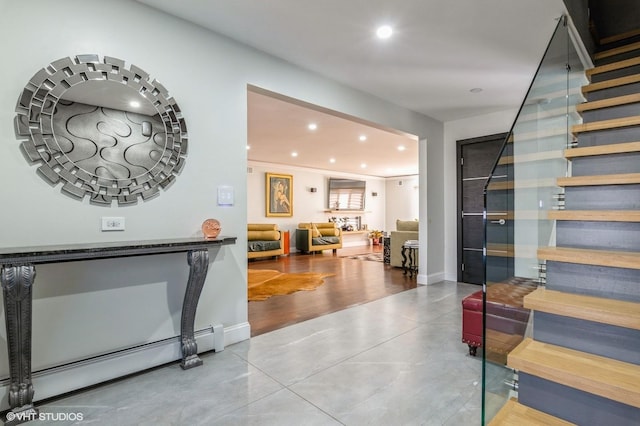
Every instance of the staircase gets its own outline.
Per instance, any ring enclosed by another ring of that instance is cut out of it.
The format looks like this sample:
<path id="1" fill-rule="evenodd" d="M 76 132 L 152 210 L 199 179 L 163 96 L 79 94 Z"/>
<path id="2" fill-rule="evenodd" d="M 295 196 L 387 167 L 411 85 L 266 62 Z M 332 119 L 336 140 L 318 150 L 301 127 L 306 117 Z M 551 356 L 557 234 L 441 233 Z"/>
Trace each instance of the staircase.
<path id="1" fill-rule="evenodd" d="M 570 177 L 558 178 L 557 185 L 565 189 L 565 209 L 548 212 L 548 218 L 556 221 L 556 247 L 538 248 L 538 258 L 546 263 L 546 287 L 541 287 L 524 298 L 524 306 L 534 312 L 533 338 L 526 339 L 508 355 L 508 366 L 518 371 L 518 401 L 509 401 L 489 424 L 531 424 L 640 425 L 640 31 L 635 31 L 613 39 L 616 44 L 595 55 L 596 67 L 586 72 L 590 83 L 581 89 L 587 101 L 578 107 L 584 123 L 571 127 L 578 147 L 567 149 L 563 155 L 572 163 Z"/>

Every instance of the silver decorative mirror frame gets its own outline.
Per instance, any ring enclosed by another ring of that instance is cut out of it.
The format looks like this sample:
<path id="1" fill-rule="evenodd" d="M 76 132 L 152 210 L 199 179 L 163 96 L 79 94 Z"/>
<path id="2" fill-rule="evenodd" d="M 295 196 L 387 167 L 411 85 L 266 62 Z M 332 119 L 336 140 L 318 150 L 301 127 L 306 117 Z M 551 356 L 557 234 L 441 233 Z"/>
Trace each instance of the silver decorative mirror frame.
<path id="1" fill-rule="evenodd" d="M 80 200 L 88 195 L 92 204 L 109 206 L 115 201 L 120 205 L 136 204 L 139 198 L 146 200 L 159 195 L 159 188 L 165 189 L 172 184 L 183 168 L 188 145 L 186 124 L 179 107 L 164 87 L 156 80 L 151 81 L 148 73 L 133 65 L 128 70 L 123 60 L 106 56 L 101 60 L 98 55 L 91 54 L 59 59 L 43 68 L 32 77 L 20 95 L 16 108 L 15 131 L 24 154 L 31 164 L 40 164 L 37 170 L 42 177 L 54 186 L 62 182 L 61 192 Z M 66 94 L 83 92 L 85 88 L 96 87 L 102 81 L 108 91 L 119 92 L 124 88 L 138 98 L 148 102 L 147 109 L 156 113 L 152 116 L 106 107 L 98 102 L 87 103 L 66 99 Z M 69 112 L 68 107 L 72 105 L 80 109 Z"/>

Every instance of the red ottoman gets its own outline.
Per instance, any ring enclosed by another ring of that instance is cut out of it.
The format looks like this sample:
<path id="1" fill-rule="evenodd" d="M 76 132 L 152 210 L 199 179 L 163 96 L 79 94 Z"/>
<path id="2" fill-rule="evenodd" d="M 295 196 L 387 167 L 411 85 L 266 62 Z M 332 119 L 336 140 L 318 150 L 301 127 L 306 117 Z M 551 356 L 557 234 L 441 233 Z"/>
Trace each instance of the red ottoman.
<path id="1" fill-rule="evenodd" d="M 486 316 L 488 335 L 488 345 L 490 349 L 500 353 L 508 353 L 523 337 L 528 323 L 530 310 L 523 308 L 523 297 L 537 288 L 538 284 L 533 280 L 514 277 L 506 282 L 492 284 L 487 287 L 487 311 Z M 475 356 L 478 347 L 482 346 L 483 327 L 482 320 L 482 291 L 478 291 L 462 299 L 463 314 L 462 321 L 462 342 L 468 344 L 470 355 Z"/>

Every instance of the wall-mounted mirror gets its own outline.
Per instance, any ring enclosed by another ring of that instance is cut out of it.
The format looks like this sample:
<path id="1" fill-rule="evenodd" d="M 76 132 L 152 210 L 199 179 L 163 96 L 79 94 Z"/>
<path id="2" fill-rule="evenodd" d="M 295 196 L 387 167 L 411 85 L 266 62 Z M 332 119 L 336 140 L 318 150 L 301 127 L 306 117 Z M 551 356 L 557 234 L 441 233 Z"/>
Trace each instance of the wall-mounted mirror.
<path id="1" fill-rule="evenodd" d="M 21 147 L 25 155 L 32 164 L 39 164 L 38 173 L 54 186 L 62 181 L 62 192 L 80 200 L 88 196 L 91 203 L 108 206 L 115 202 L 119 205 L 136 204 L 139 198 L 147 200 L 159 194 L 159 188 L 167 188 L 183 168 L 187 147 L 187 130 L 180 109 L 164 87 L 144 71 L 133 65 L 128 69 L 122 60 L 110 57 L 101 58 L 97 55 L 79 55 L 74 58 L 63 58 L 48 65 L 33 76 L 23 90 L 16 108 L 15 128 L 17 137 L 23 140 Z"/>

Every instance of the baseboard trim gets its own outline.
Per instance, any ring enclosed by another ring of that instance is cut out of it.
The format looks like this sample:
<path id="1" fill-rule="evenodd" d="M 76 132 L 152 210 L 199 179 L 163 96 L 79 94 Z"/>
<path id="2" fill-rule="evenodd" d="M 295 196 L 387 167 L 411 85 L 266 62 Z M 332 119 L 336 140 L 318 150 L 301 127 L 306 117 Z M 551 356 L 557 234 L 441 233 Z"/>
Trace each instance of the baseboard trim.
<path id="1" fill-rule="evenodd" d="M 429 275 L 423 274 L 418 274 L 417 279 L 417 283 L 423 285 L 430 285 L 443 281 L 445 276 L 444 272 L 438 272 L 440 273 L 430 274 Z"/>
<path id="2" fill-rule="evenodd" d="M 457 282 L 457 275 L 454 271 L 453 273 L 445 273 L 445 277 L 444 280 L 447 281 L 452 281 Z"/>
<path id="3" fill-rule="evenodd" d="M 152 368 L 181 359 L 180 336 L 175 336 L 167 339 L 109 353 L 59 366 L 37 371 L 31 374 L 35 392 L 35 401 L 42 400 Z M 245 340 L 250 338 L 250 324 L 246 322 L 223 329 L 222 325 L 215 325 L 195 332 L 195 336 L 199 353 L 223 350 L 225 346 Z M 9 378 L 4 378 L 0 383 L 0 390 L 3 394 L 0 404 L 0 410 L 5 410 L 9 408 L 8 399 Z"/>
<path id="4" fill-rule="evenodd" d="M 251 335 L 251 330 L 249 322 L 244 322 L 228 327 L 224 328 L 224 345 L 227 346 L 244 341 L 250 339 Z"/>

